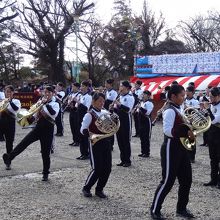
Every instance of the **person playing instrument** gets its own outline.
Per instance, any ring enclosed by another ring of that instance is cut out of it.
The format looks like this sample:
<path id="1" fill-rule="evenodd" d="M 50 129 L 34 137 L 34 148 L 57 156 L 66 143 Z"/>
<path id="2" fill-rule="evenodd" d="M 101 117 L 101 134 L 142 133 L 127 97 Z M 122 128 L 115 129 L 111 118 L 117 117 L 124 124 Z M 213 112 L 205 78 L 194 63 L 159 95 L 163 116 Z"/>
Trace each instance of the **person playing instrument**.
<path id="1" fill-rule="evenodd" d="M 15 125 L 16 114 L 20 108 L 21 106 L 21 104 L 19 100 L 13 98 L 14 92 L 14 87 L 11 85 L 9 85 L 5 87 L 5 96 L 7 100 L 8 98 L 8 104 L 6 108 L 2 111 L 0 113 L 0 128 L 2 135 L 3 135 L 6 142 L 6 152 L 9 153 L 13 150 L 13 144 L 15 135 L 15 131 L 16 123 Z M 10 164 L 6 164 L 6 169 L 9 170 L 11 169 Z"/>
<path id="2" fill-rule="evenodd" d="M 31 144 L 38 140 L 40 140 L 41 146 L 41 151 L 43 163 L 43 176 L 42 181 L 47 181 L 48 179 L 49 172 L 50 166 L 50 153 L 53 139 L 55 119 L 58 114 L 59 110 L 59 104 L 52 99 L 54 91 L 53 87 L 51 86 L 47 86 L 44 90 L 44 96 L 41 100 L 44 104 L 39 112 L 38 112 L 33 116 L 32 116 L 28 119 L 30 123 L 36 120 L 37 120 L 36 126 L 35 126 L 31 132 L 27 134 L 21 142 L 9 153 L 3 155 L 3 159 L 6 166 L 10 165 L 12 160 L 22 152 Z"/>
<path id="3" fill-rule="evenodd" d="M 111 105 L 113 101 L 115 101 L 118 95 L 116 91 L 113 89 L 113 85 L 114 81 L 113 79 L 107 79 L 105 83 L 106 92 L 105 95 L 105 101 L 104 108 L 108 110 L 109 110 L 110 103 Z"/>
<path id="4" fill-rule="evenodd" d="M 78 132 L 80 135 L 80 140 L 79 138 L 80 144 L 80 151 L 81 155 L 75 159 L 81 160 L 84 160 L 89 159 L 89 146 L 88 137 L 85 136 L 80 133 L 80 129 L 83 118 L 87 112 L 90 108 L 92 101 L 92 96 L 88 93 L 90 92 L 89 87 L 90 89 L 90 83 L 87 81 L 82 81 L 80 89 L 82 94 L 79 101 L 77 101 L 77 111 L 78 123 L 78 127 L 79 131 Z"/>
<path id="5" fill-rule="evenodd" d="M 151 123 L 151 113 L 154 107 L 154 106 L 150 98 L 151 98 L 151 92 L 149 91 L 144 91 L 143 94 L 143 100 L 140 104 L 140 106 L 137 111 L 138 112 L 139 126 L 139 131 L 141 143 L 141 154 L 137 155 L 140 157 L 149 157 L 150 155 L 150 142 L 152 126 Z"/>
<path id="6" fill-rule="evenodd" d="M 186 89 L 186 98 L 184 104 L 185 109 L 189 107 L 193 107 L 194 108 L 199 109 L 200 105 L 199 107 L 199 102 L 198 100 L 194 98 L 195 90 L 196 89 L 192 86 L 188 86 Z M 197 146 L 194 146 L 192 151 L 189 151 L 189 154 L 191 163 L 195 163 L 196 147 Z"/>
<path id="7" fill-rule="evenodd" d="M 210 98 L 211 104 L 212 102 L 210 109 L 208 103 L 204 103 L 204 107 L 207 109 L 210 115 L 212 122 L 212 124 L 209 131 L 208 142 L 210 160 L 211 172 L 211 180 L 207 183 L 204 184 L 204 186 L 217 186 L 220 190 L 220 136 L 219 138 L 220 130 L 220 89 L 217 87 L 213 87 L 210 91 Z"/>
<path id="8" fill-rule="evenodd" d="M 210 99 L 209 94 L 212 87 L 213 86 L 209 86 L 206 88 L 206 92 L 204 96 L 203 93 L 199 96 L 198 95 L 197 99 L 200 103 L 201 107 L 203 107 L 203 103 L 206 102 L 210 102 Z M 203 133 L 203 143 L 199 145 L 201 146 L 203 146 L 207 147 L 208 145 L 208 136 L 209 136 L 208 134 L 209 130 Z"/>
<path id="9" fill-rule="evenodd" d="M 90 143 L 90 158 L 92 169 L 88 177 L 82 190 L 84 197 L 92 197 L 91 189 L 93 185 L 97 182 L 95 193 L 98 197 L 103 198 L 107 197 L 103 191 L 104 188 L 108 180 L 109 176 L 111 172 L 112 162 L 111 148 L 110 143 L 106 137 L 96 142 L 92 147 L 91 142 Z M 94 134 L 103 134 L 97 127 L 96 123 L 97 118 L 104 114 L 110 114 L 107 110 L 103 108 L 105 100 L 105 95 L 102 93 L 94 93 L 92 100 L 92 107 L 89 112 L 85 115 L 83 119 L 82 124 L 80 131 L 83 136 L 89 137 L 89 132 L 92 132 Z"/>
<path id="10" fill-rule="evenodd" d="M 63 87 L 64 87 L 63 83 L 59 82 L 58 84 L 57 82 L 55 93 L 56 102 L 59 104 L 60 109 L 58 114 L 55 120 L 56 125 L 57 129 L 57 131 L 55 135 L 56 136 L 60 137 L 63 136 L 64 129 L 63 128 L 63 112 L 61 112 L 61 106 L 63 102 L 62 101 L 65 96 L 65 92 L 63 91 Z"/>
<path id="11" fill-rule="evenodd" d="M 159 185 L 156 190 L 151 208 L 151 215 L 153 219 L 164 219 L 160 211 L 165 198 L 172 188 L 174 184 L 176 178 L 178 178 L 179 184 L 178 200 L 176 210 L 177 215 L 181 217 L 192 218 L 194 217 L 192 213 L 186 209 L 188 203 L 190 190 L 192 181 L 192 170 L 190 160 L 188 155 L 188 151 L 183 146 L 180 141 L 180 137 L 188 137 L 192 141 L 196 140 L 193 133 L 184 123 L 181 113 L 180 106 L 184 102 L 185 94 L 184 88 L 180 85 L 172 85 L 168 93 L 169 104 L 166 109 L 163 113 L 163 123 L 164 141 L 161 148 L 161 157 L 162 175 L 162 179 Z"/>
<path id="12" fill-rule="evenodd" d="M 118 95 L 118 94 L 113 88 L 114 79 L 107 79 L 105 83 L 106 92 L 105 95 L 105 101 L 104 108 L 108 110 L 109 110 L 110 105 L 117 99 Z M 114 141 L 114 134 L 111 138 L 110 136 L 109 139 L 111 146 L 111 147 L 113 151 Z"/>
<path id="13" fill-rule="evenodd" d="M 131 162 L 130 158 L 131 154 L 131 147 L 130 143 L 131 133 L 131 111 L 134 105 L 134 96 L 129 94 L 130 87 L 130 83 L 127 81 L 123 81 L 120 87 L 120 93 L 121 93 L 119 102 L 116 99 L 115 103 L 114 110 L 116 114 L 118 114 L 121 123 L 118 131 L 116 134 L 119 148 L 120 152 L 120 156 L 121 162 L 116 165 L 119 166 L 127 167 L 131 166 Z"/>
<path id="14" fill-rule="evenodd" d="M 72 83 L 72 91 L 70 95 L 69 96 L 68 100 L 68 104 L 67 104 L 70 108 L 69 120 L 73 141 L 71 144 L 68 145 L 73 146 L 79 146 L 80 139 L 78 138 L 80 137 L 78 125 L 78 121 L 77 106 L 77 101 L 81 100 L 80 99 L 81 93 L 79 89 L 80 89 L 80 84 L 76 82 L 74 83 Z"/>
<path id="15" fill-rule="evenodd" d="M 135 84 L 135 91 L 134 89 L 133 94 L 135 101 L 134 106 L 138 105 L 139 102 L 140 104 L 140 100 L 141 102 L 143 92 L 141 88 L 142 82 L 143 81 L 137 80 Z M 132 136 L 134 137 L 138 137 L 140 136 L 139 131 L 140 130 L 139 127 L 139 120 L 138 113 L 137 111 L 133 111 L 134 124 L 135 128 L 135 135 Z"/>

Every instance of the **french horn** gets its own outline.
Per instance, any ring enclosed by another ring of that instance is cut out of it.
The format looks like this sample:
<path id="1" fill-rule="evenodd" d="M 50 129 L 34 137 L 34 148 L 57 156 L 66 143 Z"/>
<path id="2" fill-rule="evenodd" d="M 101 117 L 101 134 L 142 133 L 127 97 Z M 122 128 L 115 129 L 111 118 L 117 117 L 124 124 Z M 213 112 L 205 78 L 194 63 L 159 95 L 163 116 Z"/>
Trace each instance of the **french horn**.
<path id="1" fill-rule="evenodd" d="M 195 137 L 199 134 L 202 133 L 203 133 L 209 129 L 211 125 L 211 119 L 209 115 L 207 115 L 205 111 L 203 111 L 190 107 L 189 107 L 184 110 L 183 118 L 185 123 L 192 131 Z M 185 137 L 181 137 L 180 140 L 182 144 L 187 150 L 191 151 L 194 149 L 196 141 L 190 141 L 190 139 Z"/>
<path id="2" fill-rule="evenodd" d="M 119 117 L 116 113 L 109 113 L 111 112 L 104 114 L 98 117 L 96 121 L 95 120 L 95 124 L 98 129 L 102 134 L 95 134 L 90 132 L 90 136 L 91 144 L 93 145 L 100 140 L 111 136 L 115 134 L 118 130 L 120 126 L 120 122 Z"/>

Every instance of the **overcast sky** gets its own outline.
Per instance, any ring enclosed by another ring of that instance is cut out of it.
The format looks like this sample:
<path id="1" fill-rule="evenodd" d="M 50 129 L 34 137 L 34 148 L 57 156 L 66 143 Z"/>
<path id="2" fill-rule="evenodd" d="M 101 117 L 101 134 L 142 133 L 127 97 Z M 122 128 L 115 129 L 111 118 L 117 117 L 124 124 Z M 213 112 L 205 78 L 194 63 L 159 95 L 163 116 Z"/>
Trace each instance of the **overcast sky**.
<path id="1" fill-rule="evenodd" d="M 181 1 L 177 0 L 147 0 L 147 2 L 151 10 L 157 14 L 161 11 L 163 14 L 166 20 L 166 22 L 169 28 L 174 27 L 176 26 L 178 21 L 182 20 L 186 20 L 190 17 L 194 17 L 196 15 L 201 14 L 205 14 L 209 10 L 215 10 L 220 11 L 220 0 L 185 0 Z M 95 0 L 96 2 L 96 11 L 100 16 L 103 21 L 108 22 L 111 17 L 113 4 L 113 0 Z M 140 15 L 142 10 L 144 0 L 130 0 L 132 9 L 135 13 Z M 128 0 L 126 1 L 129 2 Z"/>

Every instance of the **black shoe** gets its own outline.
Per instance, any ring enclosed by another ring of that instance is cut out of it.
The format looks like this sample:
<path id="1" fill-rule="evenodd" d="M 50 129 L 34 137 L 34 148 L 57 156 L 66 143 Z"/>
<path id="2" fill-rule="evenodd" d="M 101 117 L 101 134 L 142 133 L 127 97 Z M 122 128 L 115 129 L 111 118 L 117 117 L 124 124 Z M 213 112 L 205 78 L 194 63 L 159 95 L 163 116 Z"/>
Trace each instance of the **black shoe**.
<path id="1" fill-rule="evenodd" d="M 138 136 L 140 135 L 136 134 L 131 137 L 140 137 Z"/>
<path id="2" fill-rule="evenodd" d="M 76 142 L 71 146 L 79 146 L 79 144 L 80 143 Z"/>
<path id="3" fill-rule="evenodd" d="M 151 211 L 151 217 L 152 219 L 163 220 L 165 219 L 161 213 L 160 212 L 154 213 Z"/>
<path id="4" fill-rule="evenodd" d="M 82 192 L 85 198 L 86 197 L 92 197 L 92 192 L 91 194 L 90 190 L 86 190 L 84 187 L 82 190 Z"/>
<path id="5" fill-rule="evenodd" d="M 82 160 L 86 160 L 90 158 L 89 155 L 82 155 L 79 157 L 75 159 Z"/>
<path id="6" fill-rule="evenodd" d="M 55 153 L 54 152 L 54 149 L 51 149 L 51 154 Z"/>
<path id="7" fill-rule="evenodd" d="M 200 144 L 200 146 L 206 146 L 208 144 L 202 143 L 204 144 Z"/>
<path id="8" fill-rule="evenodd" d="M 210 182 L 202 184 L 205 186 L 216 186 L 217 185 L 217 181 L 215 181 L 211 180 Z"/>
<path id="9" fill-rule="evenodd" d="M 70 146 L 74 146 L 75 142 L 73 142 L 68 145 Z"/>
<path id="10" fill-rule="evenodd" d="M 117 166 L 123 166 L 125 164 L 122 162 L 117 164 L 115 165 Z"/>
<path id="11" fill-rule="evenodd" d="M 64 135 L 61 133 L 56 133 L 55 136 L 60 137 Z"/>
<path id="12" fill-rule="evenodd" d="M 5 155 L 4 153 L 2 157 L 4 162 L 6 166 L 10 166 L 11 164 L 11 160 L 9 158 L 9 154 L 5 153 Z"/>
<path id="13" fill-rule="evenodd" d="M 11 170 L 11 165 L 8 164 L 8 166 L 7 164 L 5 169 L 7 170 Z"/>
<path id="14" fill-rule="evenodd" d="M 124 162 L 123 167 L 130 167 L 131 165 L 131 163 L 125 163 Z"/>
<path id="15" fill-rule="evenodd" d="M 43 174 L 42 181 L 48 181 L 48 174 Z"/>
<path id="16" fill-rule="evenodd" d="M 149 154 L 140 154 L 137 156 L 142 157 L 146 158 L 149 157 Z"/>
<path id="17" fill-rule="evenodd" d="M 102 199 L 107 198 L 107 194 L 106 196 L 103 191 L 96 191 L 95 194 L 97 196 L 100 198 L 104 198 Z"/>
<path id="18" fill-rule="evenodd" d="M 196 218 L 195 217 L 189 210 L 185 209 L 186 210 L 178 211 L 176 212 L 176 216 L 190 219 L 192 218 Z"/>

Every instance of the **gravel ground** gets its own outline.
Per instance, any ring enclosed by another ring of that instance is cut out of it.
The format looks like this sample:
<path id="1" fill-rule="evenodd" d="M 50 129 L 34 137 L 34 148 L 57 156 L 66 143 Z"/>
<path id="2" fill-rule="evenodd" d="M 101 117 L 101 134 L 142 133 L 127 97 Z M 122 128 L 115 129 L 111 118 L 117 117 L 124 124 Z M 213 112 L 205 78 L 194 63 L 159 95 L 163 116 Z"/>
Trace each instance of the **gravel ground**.
<path id="1" fill-rule="evenodd" d="M 137 220 L 150 219 L 149 210 L 153 197 L 156 188 L 159 183 L 161 176 L 160 157 L 159 152 L 163 137 L 162 131 L 160 123 L 153 127 L 150 158 L 137 158 L 140 151 L 140 142 L 138 138 L 132 138 L 132 166 L 128 168 L 121 167 L 117 167 L 116 164 L 119 160 L 119 149 L 115 143 L 113 154 L 113 165 L 111 175 L 105 189 L 108 199 L 103 200 L 94 196 L 91 198 L 84 198 L 81 193 L 82 186 L 90 170 L 90 165 L 89 161 L 79 161 L 75 159 L 79 155 L 79 151 L 78 147 L 71 147 L 68 145 L 71 141 L 68 117 L 68 113 L 65 113 L 65 136 L 55 139 L 55 152 L 52 156 L 50 181 L 46 182 L 41 181 L 41 176 L 42 165 L 39 142 L 34 143 L 13 161 L 12 167 L 12 171 L 6 171 L 2 160 L 0 164 L 0 220 L 52 219 L 93 220 L 119 220 Z M 188 208 L 196 215 L 197 219 L 220 219 L 220 204 L 219 200 L 220 194 L 220 190 L 211 187 L 207 188 L 203 186 L 204 182 L 209 181 L 209 175 L 210 171 L 208 151 L 207 147 L 197 147 L 196 163 L 192 165 L 193 169 L 193 182 L 190 195 L 190 201 Z M 182 219 L 175 216 L 175 207 L 176 207 L 178 184 L 176 183 L 172 190 L 168 195 L 164 203 L 162 211 L 168 219 Z M 19 142 L 30 129 L 22 129 L 17 126 L 17 130 L 15 144 Z M 0 150 L 1 156 L 5 151 L 5 142 L 0 142 Z M 202 140 L 198 136 L 198 146 Z"/>

